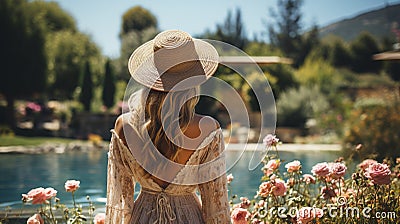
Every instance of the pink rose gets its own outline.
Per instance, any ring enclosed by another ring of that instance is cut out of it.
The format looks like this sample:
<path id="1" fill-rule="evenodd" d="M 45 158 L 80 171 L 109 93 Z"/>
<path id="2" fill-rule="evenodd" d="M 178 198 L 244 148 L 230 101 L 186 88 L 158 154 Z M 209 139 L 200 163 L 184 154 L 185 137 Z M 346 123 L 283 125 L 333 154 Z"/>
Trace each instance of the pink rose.
<path id="1" fill-rule="evenodd" d="M 21 198 L 22 202 L 24 202 L 25 203 L 31 200 L 31 198 L 26 194 L 22 194 L 22 200 Z"/>
<path id="2" fill-rule="evenodd" d="M 29 218 L 28 217 L 27 224 L 44 224 L 44 220 L 42 218 L 39 214 L 34 214 L 34 215 Z"/>
<path id="3" fill-rule="evenodd" d="M 316 218 L 321 218 L 323 215 L 323 210 L 318 208 L 312 207 L 303 207 L 298 211 L 296 215 L 296 219 L 298 224 L 304 224 L 309 222 Z"/>
<path id="4" fill-rule="evenodd" d="M 246 219 L 250 214 L 246 209 L 240 208 L 235 208 L 232 212 L 231 216 L 231 220 L 233 224 L 246 224 L 248 223 Z"/>
<path id="5" fill-rule="evenodd" d="M 324 199 L 329 199 L 335 197 L 336 195 L 335 191 L 331 188 L 325 186 L 321 188 L 321 194 Z"/>
<path id="6" fill-rule="evenodd" d="M 294 178 L 289 178 L 287 181 L 287 185 L 291 187 L 293 187 L 295 185 L 296 181 Z"/>
<path id="7" fill-rule="evenodd" d="M 266 147 L 276 146 L 279 142 L 279 140 L 280 139 L 276 138 L 276 135 L 269 134 L 263 139 L 263 143 L 267 146 Z"/>
<path id="8" fill-rule="evenodd" d="M 338 179 L 344 176 L 346 172 L 347 168 L 343 163 L 341 163 L 337 162 L 330 165 L 331 178 Z"/>
<path id="9" fill-rule="evenodd" d="M 30 190 L 27 194 L 27 198 L 29 198 L 29 201 L 32 201 L 32 204 L 42 204 L 46 202 L 47 198 L 45 193 L 45 189 L 41 187 Z"/>
<path id="10" fill-rule="evenodd" d="M 367 178 L 371 180 L 373 184 L 382 185 L 389 184 L 391 181 L 390 177 L 391 173 L 391 172 L 387 164 L 375 163 L 374 164 L 370 164 L 370 166 L 366 169 L 364 174 Z"/>
<path id="11" fill-rule="evenodd" d="M 68 192 L 75 192 L 78 188 L 79 190 L 80 185 L 80 181 L 74 180 L 67 180 L 65 183 L 65 190 Z"/>
<path id="12" fill-rule="evenodd" d="M 53 188 L 49 187 L 49 188 L 44 189 L 44 193 L 46 197 L 46 200 L 56 196 L 57 195 L 57 191 Z"/>
<path id="13" fill-rule="evenodd" d="M 284 196 L 286 192 L 287 188 L 284 181 L 280 179 L 276 179 L 278 180 L 275 180 L 272 188 L 272 193 L 276 196 Z"/>
<path id="14" fill-rule="evenodd" d="M 263 167 L 265 168 L 273 170 L 276 170 L 280 165 L 280 161 L 279 159 L 275 159 L 273 160 L 269 160 L 265 166 Z"/>
<path id="15" fill-rule="evenodd" d="M 246 197 L 240 197 L 241 204 L 240 202 L 240 208 L 244 208 L 245 209 L 249 208 L 251 204 L 250 200 Z"/>
<path id="16" fill-rule="evenodd" d="M 311 184 L 309 183 L 314 184 L 315 184 L 316 181 L 314 176 L 313 176 L 309 174 L 304 174 L 303 177 L 303 181 L 307 184 Z"/>
<path id="17" fill-rule="evenodd" d="M 265 201 L 261 199 L 258 203 L 257 202 L 258 207 L 264 207 L 265 203 Z"/>
<path id="18" fill-rule="evenodd" d="M 259 190 L 258 194 L 263 197 L 267 197 L 271 192 L 273 186 L 271 182 L 267 181 L 269 182 L 264 182 L 259 186 Z"/>
<path id="19" fill-rule="evenodd" d="M 98 213 L 94 218 L 94 224 L 104 224 L 105 222 L 105 213 Z"/>
<path id="20" fill-rule="evenodd" d="M 367 169 L 371 164 L 373 164 L 377 163 L 377 161 L 372 159 L 366 159 L 364 160 L 359 164 L 358 165 L 359 168 L 363 170 Z"/>
<path id="21" fill-rule="evenodd" d="M 317 164 L 313 166 L 311 171 L 315 176 L 320 177 L 324 177 L 328 175 L 329 175 L 330 171 L 330 169 L 328 163 L 324 162 L 322 163 L 317 163 Z"/>
<path id="22" fill-rule="evenodd" d="M 295 160 L 291 162 L 290 162 L 285 165 L 285 167 L 289 173 L 296 172 L 300 170 L 301 169 L 301 165 L 300 161 L 296 160 Z"/>
<path id="23" fill-rule="evenodd" d="M 230 175 L 227 175 L 227 183 L 231 183 L 232 182 L 234 178 L 232 174 L 228 174 Z"/>
<path id="24" fill-rule="evenodd" d="M 263 170 L 265 175 L 268 176 L 274 172 L 275 170 L 279 168 L 280 164 L 280 160 L 278 159 L 274 160 L 269 160 L 265 166 L 264 164 Z"/>

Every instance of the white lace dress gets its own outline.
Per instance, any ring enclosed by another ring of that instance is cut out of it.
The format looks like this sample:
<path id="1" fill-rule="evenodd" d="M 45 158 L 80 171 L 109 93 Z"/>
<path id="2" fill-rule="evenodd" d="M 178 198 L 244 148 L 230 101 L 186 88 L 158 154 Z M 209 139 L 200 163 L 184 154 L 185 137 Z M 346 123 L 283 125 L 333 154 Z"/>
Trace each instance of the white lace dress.
<path id="1" fill-rule="evenodd" d="M 107 190 L 106 223 L 115 224 L 125 223 L 156 224 L 170 223 L 175 224 L 188 223 L 193 224 L 230 223 L 229 208 L 227 193 L 226 176 L 224 172 L 225 168 L 225 160 L 223 156 L 221 157 L 224 147 L 221 129 L 217 129 L 208 136 L 191 156 L 182 170 L 178 172 L 173 182 L 164 189 L 159 186 L 140 165 L 133 155 L 130 149 L 126 147 L 115 131 L 112 130 L 112 136 L 109 153 L 108 164 Z M 180 185 L 178 183 L 188 179 L 199 179 L 198 165 L 213 161 L 217 158 L 222 158 L 210 168 L 206 175 L 216 176 L 212 180 L 200 184 L 190 185 Z M 135 184 L 137 181 L 141 185 L 141 190 L 137 198 L 134 199 Z"/>

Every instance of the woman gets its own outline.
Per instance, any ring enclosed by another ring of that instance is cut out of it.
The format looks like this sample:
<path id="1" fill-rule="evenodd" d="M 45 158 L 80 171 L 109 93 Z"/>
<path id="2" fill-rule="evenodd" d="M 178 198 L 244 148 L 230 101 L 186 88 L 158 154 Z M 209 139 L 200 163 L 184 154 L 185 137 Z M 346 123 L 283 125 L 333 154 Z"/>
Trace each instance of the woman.
<path id="1" fill-rule="evenodd" d="M 144 44 L 134 51 L 129 60 L 129 70 L 134 80 L 143 85 L 143 89 L 132 95 L 129 101 L 130 111 L 117 118 L 110 145 L 107 184 L 107 196 L 106 219 L 107 223 L 200 223 L 230 223 L 226 183 L 223 137 L 218 122 L 210 117 L 197 114 L 193 110 L 198 101 L 199 90 L 198 86 L 213 75 L 218 65 L 218 53 L 210 44 L 194 38 L 182 31 L 171 30 L 160 33 L 152 40 Z M 141 187 L 139 195 L 134 200 L 135 185 L 136 181 Z"/>

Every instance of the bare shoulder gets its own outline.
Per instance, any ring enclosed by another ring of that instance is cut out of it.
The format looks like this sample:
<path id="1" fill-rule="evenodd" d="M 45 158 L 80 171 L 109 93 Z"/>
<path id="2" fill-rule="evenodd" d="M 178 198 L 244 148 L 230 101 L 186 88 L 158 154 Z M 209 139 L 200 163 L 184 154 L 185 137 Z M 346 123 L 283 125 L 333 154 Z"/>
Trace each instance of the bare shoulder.
<path id="1" fill-rule="evenodd" d="M 201 128 L 205 130 L 209 130 L 212 131 L 220 127 L 220 125 L 218 121 L 212 117 L 211 116 L 207 116 L 198 114 L 195 114 L 194 119 L 196 124 L 197 123 L 200 127 Z"/>
<path id="2" fill-rule="evenodd" d="M 198 114 L 195 114 L 188 127 L 186 131 L 185 130 L 185 135 L 191 138 L 195 138 L 199 137 L 202 139 L 207 136 L 212 132 L 220 127 L 218 121 L 211 117 Z"/>
<path id="3" fill-rule="evenodd" d="M 124 120 L 123 116 L 124 116 L 123 114 L 121 115 L 116 119 L 115 123 L 114 130 L 117 134 L 119 137 L 125 144 L 126 146 L 126 139 L 124 135 L 124 123 L 123 118 Z"/>

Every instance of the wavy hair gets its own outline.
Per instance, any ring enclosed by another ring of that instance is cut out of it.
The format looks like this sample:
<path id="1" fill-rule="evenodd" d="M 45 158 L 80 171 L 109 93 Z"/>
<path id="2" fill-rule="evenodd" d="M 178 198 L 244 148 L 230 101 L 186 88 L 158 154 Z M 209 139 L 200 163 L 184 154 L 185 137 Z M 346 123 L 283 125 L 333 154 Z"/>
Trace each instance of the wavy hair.
<path id="1" fill-rule="evenodd" d="M 190 122 L 194 116 L 195 111 L 195 107 L 199 99 L 199 87 L 195 87 L 187 90 L 172 92 L 163 92 L 147 88 L 143 89 L 141 93 L 139 106 L 137 108 L 131 109 L 132 115 L 132 122 L 134 127 L 141 137 L 145 142 L 145 146 L 149 145 L 148 136 L 159 152 L 169 159 L 176 162 L 183 136 L 182 135 L 188 127 Z"/>

